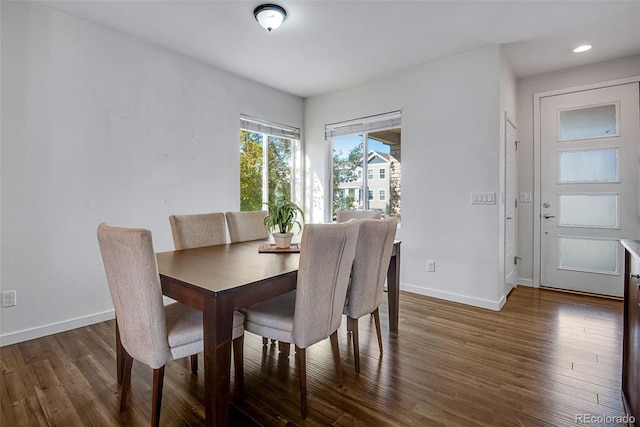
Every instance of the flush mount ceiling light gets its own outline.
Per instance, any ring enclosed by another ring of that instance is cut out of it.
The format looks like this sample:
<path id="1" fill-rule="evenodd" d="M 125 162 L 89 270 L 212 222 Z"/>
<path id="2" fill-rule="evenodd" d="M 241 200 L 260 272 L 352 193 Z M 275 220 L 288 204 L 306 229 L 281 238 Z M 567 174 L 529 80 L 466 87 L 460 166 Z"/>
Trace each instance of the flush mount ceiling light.
<path id="1" fill-rule="evenodd" d="M 587 51 L 591 49 L 593 47 L 590 45 L 583 45 L 579 46 L 574 49 L 573 50 L 574 53 L 579 53 Z"/>
<path id="2" fill-rule="evenodd" d="M 274 29 L 277 29 L 282 23 L 286 17 L 286 13 L 285 9 L 280 6 L 273 4 L 264 4 L 259 6 L 254 9 L 254 15 L 259 24 L 270 32 Z"/>

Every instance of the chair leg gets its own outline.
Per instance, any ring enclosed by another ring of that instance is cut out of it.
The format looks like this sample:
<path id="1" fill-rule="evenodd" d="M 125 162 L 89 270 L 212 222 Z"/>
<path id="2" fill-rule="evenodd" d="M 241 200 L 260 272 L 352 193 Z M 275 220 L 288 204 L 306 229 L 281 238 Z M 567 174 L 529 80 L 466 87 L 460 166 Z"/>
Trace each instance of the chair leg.
<path id="1" fill-rule="evenodd" d="M 198 355 L 196 354 L 192 355 L 191 356 L 191 370 L 192 374 L 197 376 L 198 368 Z"/>
<path id="2" fill-rule="evenodd" d="M 120 412 L 123 412 L 126 408 L 126 399 L 129 391 L 133 358 L 122 347 L 122 354 L 121 352 L 122 362 L 122 378 L 121 383 L 122 385 L 120 403 Z"/>
<path id="3" fill-rule="evenodd" d="M 380 323 L 379 311 L 376 307 L 376 309 L 372 314 L 374 318 L 375 327 L 376 329 L 379 348 L 380 353 L 383 353 L 382 337 Z"/>
<path id="4" fill-rule="evenodd" d="M 287 357 L 289 357 L 290 353 L 290 343 L 279 341 L 278 343 L 279 351 Z"/>
<path id="5" fill-rule="evenodd" d="M 123 380 L 122 376 L 123 374 L 123 364 L 124 366 L 123 352 L 124 350 L 121 341 L 118 324 L 117 317 L 115 323 L 116 347 L 116 354 L 117 376 L 117 382 L 121 387 Z"/>
<path id="6" fill-rule="evenodd" d="M 347 316 L 347 327 L 350 331 L 351 329 L 354 354 L 354 358 L 355 372 L 360 374 L 360 366 L 359 343 L 358 320 Z"/>
<path id="7" fill-rule="evenodd" d="M 235 339 L 232 344 L 233 345 L 234 367 L 235 375 L 236 393 L 239 399 L 243 400 L 244 394 L 244 374 L 243 355 L 244 335 L 242 335 Z"/>
<path id="8" fill-rule="evenodd" d="M 303 419 L 307 417 L 308 413 L 307 404 L 307 391 L 306 368 L 306 350 L 300 348 L 296 346 L 296 361 L 298 366 L 299 376 L 300 399 L 301 413 Z"/>
<path id="9" fill-rule="evenodd" d="M 160 367 L 162 368 L 154 369 L 153 374 L 153 382 L 152 415 L 152 426 L 155 427 L 159 426 L 160 422 L 160 417 L 164 376 L 165 366 Z"/>
<path id="10" fill-rule="evenodd" d="M 336 372 L 339 387 L 343 385 L 343 377 L 340 362 L 340 357 L 337 331 L 334 332 L 330 337 Z M 355 331 L 354 334 L 355 336 Z"/>
<path id="11" fill-rule="evenodd" d="M 267 346 L 269 341 L 268 338 L 264 337 L 262 337 L 262 342 L 263 346 Z"/>

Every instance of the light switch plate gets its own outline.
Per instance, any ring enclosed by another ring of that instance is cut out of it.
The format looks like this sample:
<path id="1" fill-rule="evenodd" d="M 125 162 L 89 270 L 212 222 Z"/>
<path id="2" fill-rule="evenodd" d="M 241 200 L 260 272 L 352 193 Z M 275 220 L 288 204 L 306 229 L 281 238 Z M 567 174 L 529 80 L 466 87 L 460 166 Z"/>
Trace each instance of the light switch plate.
<path id="1" fill-rule="evenodd" d="M 520 202 L 523 203 L 532 203 L 533 199 L 532 198 L 532 193 L 530 192 L 523 192 L 521 193 L 520 194 Z"/>
<path id="2" fill-rule="evenodd" d="M 482 205 L 492 205 L 496 204 L 496 192 L 471 192 L 471 204 Z"/>

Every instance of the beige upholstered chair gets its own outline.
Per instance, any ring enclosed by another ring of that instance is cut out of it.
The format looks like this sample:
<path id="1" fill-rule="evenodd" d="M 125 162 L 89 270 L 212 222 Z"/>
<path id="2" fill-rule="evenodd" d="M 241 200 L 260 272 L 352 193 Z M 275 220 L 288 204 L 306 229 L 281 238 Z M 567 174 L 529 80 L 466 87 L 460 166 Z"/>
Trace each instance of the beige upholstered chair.
<path id="1" fill-rule="evenodd" d="M 218 213 L 193 214 L 181 215 L 171 215 L 169 219 L 173 236 L 174 246 L 176 250 L 196 248 L 198 247 L 218 245 L 226 243 L 226 225 L 224 213 Z M 244 374 L 243 359 L 244 334 L 233 339 L 233 346 L 236 390 L 239 396 L 243 395 Z M 197 375 L 198 365 L 198 357 L 195 353 L 191 358 L 192 373 Z"/>
<path id="2" fill-rule="evenodd" d="M 353 342 L 355 370 L 360 373 L 358 319 L 364 315 L 373 314 L 377 334 L 380 353 L 382 353 L 382 340 L 378 308 L 382 301 L 384 285 L 394 242 L 397 225 L 395 216 L 385 220 L 368 220 L 348 221 L 360 224 L 358 241 L 347 298 L 345 303 L 344 312 L 347 316 L 347 331 L 351 333 Z"/>
<path id="3" fill-rule="evenodd" d="M 380 211 L 372 210 L 338 210 L 337 213 L 337 223 L 345 222 L 351 219 L 382 219 L 384 214 Z"/>
<path id="4" fill-rule="evenodd" d="M 130 385 L 132 363 L 135 359 L 153 368 L 152 426 L 159 426 L 164 372 L 164 367 L 169 361 L 197 354 L 203 350 L 203 321 L 201 312 L 179 303 L 163 306 L 162 290 L 150 231 L 145 229 L 117 228 L 103 223 L 98 226 L 97 234 L 111 297 L 114 304 L 124 365 L 122 369 L 122 386 L 120 406 L 122 412 L 126 406 L 126 399 Z M 243 336 L 243 316 L 239 313 L 234 313 L 233 326 L 233 339 Z"/>
<path id="5" fill-rule="evenodd" d="M 267 211 L 244 211 L 240 212 L 226 212 L 226 216 L 231 243 L 239 242 L 266 239 L 270 236 L 264 223 L 264 219 L 267 215 Z"/>
<path id="6" fill-rule="evenodd" d="M 218 213 L 195 214 L 183 215 L 171 215 L 169 219 L 171 227 L 175 249 L 177 250 L 217 245 L 226 243 L 226 225 L 224 213 Z"/>
<path id="7" fill-rule="evenodd" d="M 301 244 L 301 248 L 296 290 L 243 309 L 246 330 L 285 343 L 295 344 L 299 376 L 301 411 L 303 418 L 307 416 L 306 359 L 306 348 L 330 336 L 339 385 L 342 383 L 337 333 L 340 324 L 352 265 L 357 243 L 358 223 L 345 223 L 343 224 L 305 224 Z"/>

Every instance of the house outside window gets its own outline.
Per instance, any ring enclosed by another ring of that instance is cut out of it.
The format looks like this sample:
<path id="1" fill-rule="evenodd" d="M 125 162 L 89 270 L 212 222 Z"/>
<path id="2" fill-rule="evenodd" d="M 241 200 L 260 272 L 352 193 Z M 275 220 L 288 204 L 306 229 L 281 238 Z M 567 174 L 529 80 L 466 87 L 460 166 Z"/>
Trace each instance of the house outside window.
<path id="1" fill-rule="evenodd" d="M 331 187 L 333 197 L 327 199 L 327 219 L 335 218 L 337 210 L 377 210 L 396 217 L 400 220 L 401 210 L 400 200 L 401 162 L 401 111 L 325 125 L 325 139 L 330 142 L 329 148 L 332 153 L 330 189 Z M 346 197 L 345 189 L 355 190 Z"/>

